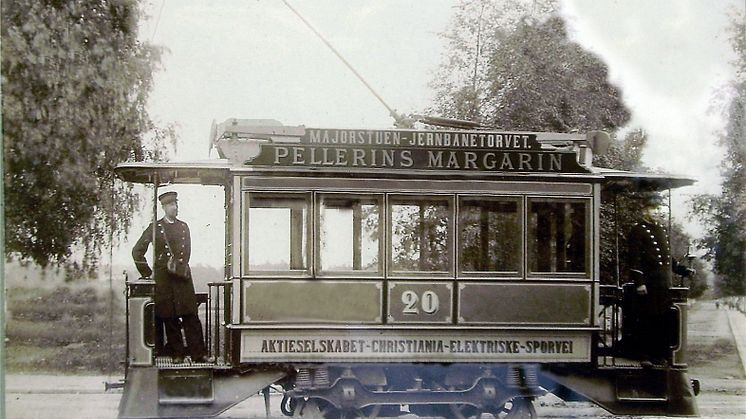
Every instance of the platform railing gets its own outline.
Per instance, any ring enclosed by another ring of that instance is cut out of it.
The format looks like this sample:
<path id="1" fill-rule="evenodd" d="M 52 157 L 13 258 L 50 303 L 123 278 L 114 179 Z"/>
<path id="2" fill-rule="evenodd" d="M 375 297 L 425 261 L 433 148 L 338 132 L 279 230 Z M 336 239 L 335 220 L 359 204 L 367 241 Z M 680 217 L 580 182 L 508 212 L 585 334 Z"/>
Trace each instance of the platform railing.
<path id="1" fill-rule="evenodd" d="M 226 326 L 230 321 L 230 312 L 231 308 L 230 299 L 232 282 L 220 281 L 218 282 L 208 282 L 208 289 L 207 311 L 206 322 L 206 346 L 208 350 L 208 355 L 214 359 L 217 365 L 226 365 L 228 360 L 229 336 Z"/>
<path id="2" fill-rule="evenodd" d="M 597 341 L 597 355 L 596 360 L 599 366 L 615 366 L 619 343 L 621 339 L 621 323 L 622 315 L 621 311 L 622 303 L 622 289 L 614 285 L 602 285 L 600 288 L 600 310 L 598 314 L 601 327 Z"/>
<path id="3" fill-rule="evenodd" d="M 596 361 L 598 366 L 605 367 L 620 367 L 639 366 L 639 355 L 633 346 L 639 332 L 635 328 L 634 313 L 633 307 L 635 291 L 635 285 L 627 282 L 623 287 L 619 287 L 611 285 L 601 286 L 599 320 L 601 327 L 598 336 L 596 348 Z M 669 289 L 668 293 L 671 304 L 666 323 L 671 346 L 670 361 L 672 366 L 685 366 L 687 307 L 687 301 L 688 289 L 684 287 L 674 287 Z"/>

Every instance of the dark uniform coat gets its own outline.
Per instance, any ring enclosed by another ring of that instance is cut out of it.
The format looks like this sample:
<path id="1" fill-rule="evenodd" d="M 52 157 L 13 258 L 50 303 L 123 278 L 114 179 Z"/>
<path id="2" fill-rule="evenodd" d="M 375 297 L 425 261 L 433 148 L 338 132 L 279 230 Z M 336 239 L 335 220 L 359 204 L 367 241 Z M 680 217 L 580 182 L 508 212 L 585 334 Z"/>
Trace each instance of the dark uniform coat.
<path id="1" fill-rule="evenodd" d="M 669 303 L 668 291 L 671 286 L 671 258 L 668 237 L 662 226 L 656 223 L 643 220 L 633 227 L 628 238 L 629 248 L 629 256 L 628 267 L 630 271 L 630 279 L 637 286 L 646 285 L 650 315 L 667 312 Z"/>
<path id="2" fill-rule="evenodd" d="M 171 275 L 167 269 L 167 262 L 173 251 L 176 258 L 187 264 L 190 258 L 191 249 L 190 234 L 188 226 L 185 222 L 176 219 L 172 224 L 162 218 L 156 223 L 155 258 L 153 270 L 149 267 L 145 255 L 152 240 L 152 222 L 142 234 L 133 249 L 132 254 L 139 272 L 143 277 L 147 277 L 154 273 L 153 278 L 156 284 L 155 295 L 155 313 L 157 317 L 166 318 L 197 314 L 197 302 L 190 270 L 187 270 L 188 278 Z"/>
<path id="3" fill-rule="evenodd" d="M 645 285 L 647 291 L 646 295 L 640 295 L 635 292 L 630 307 L 635 313 L 630 317 L 634 322 L 636 341 L 637 350 L 644 356 L 664 358 L 668 355 L 669 335 L 670 325 L 667 321 L 670 315 L 671 301 L 669 291 L 672 284 L 672 272 L 686 276 L 688 269 L 671 258 L 671 254 L 668 237 L 664 228 L 660 224 L 644 219 L 632 228 L 628 237 L 628 257 L 629 279 L 634 282 L 635 288 Z"/>

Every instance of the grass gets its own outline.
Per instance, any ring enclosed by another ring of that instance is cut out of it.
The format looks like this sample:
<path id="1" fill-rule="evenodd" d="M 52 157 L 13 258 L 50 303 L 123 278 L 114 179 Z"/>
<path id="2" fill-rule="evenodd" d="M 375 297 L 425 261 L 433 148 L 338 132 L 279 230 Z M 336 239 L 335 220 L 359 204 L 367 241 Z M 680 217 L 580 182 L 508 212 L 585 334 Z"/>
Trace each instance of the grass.
<path id="1" fill-rule="evenodd" d="M 9 372 L 104 373 L 120 370 L 124 358 L 124 345 L 125 335 L 123 297 L 117 293 L 110 304 L 108 289 L 99 283 L 88 283 L 53 287 L 12 287 L 7 291 L 6 350 L 6 367 Z"/>

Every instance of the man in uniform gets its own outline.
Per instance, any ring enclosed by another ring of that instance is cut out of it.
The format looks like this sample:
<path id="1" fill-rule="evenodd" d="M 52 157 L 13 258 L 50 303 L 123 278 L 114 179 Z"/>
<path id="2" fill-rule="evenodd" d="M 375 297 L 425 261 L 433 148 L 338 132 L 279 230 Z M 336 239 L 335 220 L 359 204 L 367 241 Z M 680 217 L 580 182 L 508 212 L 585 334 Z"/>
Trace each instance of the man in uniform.
<path id="1" fill-rule="evenodd" d="M 677 263 L 671 256 L 668 237 L 664 228 L 654 220 L 655 199 L 646 199 L 643 209 L 643 215 L 638 223 L 631 229 L 628 239 L 628 264 L 630 280 L 635 284 L 635 295 L 633 303 L 636 332 L 636 348 L 644 366 L 665 365 L 670 351 L 669 326 L 667 320 L 671 303 L 669 292 L 672 283 L 671 278 L 672 272 L 686 277 L 692 274 L 693 270 Z"/>
<path id="2" fill-rule="evenodd" d="M 188 263 L 190 258 L 191 246 L 189 229 L 186 223 L 176 218 L 178 214 L 177 192 L 164 192 L 158 197 L 165 214 L 156 224 L 154 265 L 152 271 L 146 260 L 145 255 L 153 237 L 153 224 L 151 223 L 134 246 L 132 253 L 137 269 L 144 278 L 152 275 L 155 282 L 155 312 L 157 328 L 164 327 L 167 341 L 165 348 L 168 353 L 173 356 L 174 362 L 181 363 L 188 354 L 194 362 L 206 362 L 201 322 L 197 315 L 197 301 Z M 181 274 L 169 272 L 168 266 L 170 258 L 172 263 L 180 264 L 184 269 Z M 186 348 L 182 338 L 182 326 L 186 340 Z"/>

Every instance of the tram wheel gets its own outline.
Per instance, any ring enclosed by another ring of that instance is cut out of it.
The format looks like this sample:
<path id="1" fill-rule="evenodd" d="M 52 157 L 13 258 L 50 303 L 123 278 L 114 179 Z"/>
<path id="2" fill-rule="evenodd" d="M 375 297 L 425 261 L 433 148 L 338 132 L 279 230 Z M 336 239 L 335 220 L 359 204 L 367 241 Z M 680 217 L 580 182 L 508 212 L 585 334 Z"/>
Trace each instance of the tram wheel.
<path id="1" fill-rule="evenodd" d="M 457 419 L 467 419 L 473 417 L 477 419 L 481 418 L 483 411 L 480 410 L 470 405 L 464 404 L 450 404 L 449 407 L 451 414 Z"/>
<path id="2" fill-rule="evenodd" d="M 319 419 L 342 419 L 343 417 L 341 411 L 323 400 L 311 399 L 309 400 L 299 401 L 294 413 L 295 413 L 294 417 L 300 418 Z"/>
<path id="3" fill-rule="evenodd" d="M 502 406 L 501 412 L 494 416 L 498 418 L 507 419 L 536 419 L 538 416 L 532 401 L 532 399 L 524 397 L 515 397 Z"/>
<path id="4" fill-rule="evenodd" d="M 351 419 L 355 418 L 370 419 L 378 418 L 382 406 L 378 405 L 367 407 L 361 409 L 345 410 L 341 410 L 326 401 L 314 399 L 299 402 L 295 412 L 297 417 L 316 419 Z"/>
<path id="5" fill-rule="evenodd" d="M 356 410 L 357 417 L 368 419 L 374 419 L 378 418 L 382 407 L 382 405 L 375 405 Z"/>

